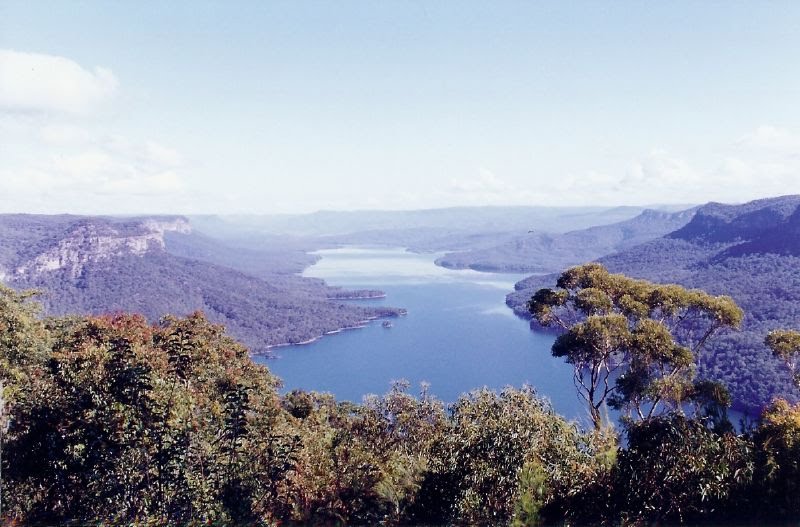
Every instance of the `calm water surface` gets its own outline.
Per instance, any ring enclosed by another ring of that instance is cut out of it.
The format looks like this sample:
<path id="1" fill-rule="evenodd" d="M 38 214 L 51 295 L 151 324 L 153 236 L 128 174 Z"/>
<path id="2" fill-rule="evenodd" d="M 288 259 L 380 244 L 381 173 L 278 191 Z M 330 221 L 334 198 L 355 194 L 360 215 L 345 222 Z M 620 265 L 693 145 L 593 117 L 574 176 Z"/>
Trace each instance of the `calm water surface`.
<path id="1" fill-rule="evenodd" d="M 430 383 L 430 392 L 447 402 L 454 401 L 461 393 L 483 386 L 499 389 L 507 385 L 518 386 L 528 383 L 550 398 L 559 414 L 584 420 L 584 412 L 576 398 L 572 383 L 570 367 L 550 355 L 553 336 L 531 332 L 527 322 L 516 317 L 504 303 L 505 295 L 523 275 L 501 274 L 448 270 L 433 265 L 434 256 L 409 253 L 401 249 L 344 248 L 319 252 L 323 259 L 306 270 L 305 275 L 325 279 L 329 284 L 351 288 L 378 288 L 388 293 L 386 299 L 358 301 L 363 304 L 389 305 L 408 309 L 408 316 L 392 320 L 393 328 L 383 328 L 379 320 L 362 329 L 346 331 L 325 337 L 311 344 L 277 348 L 275 359 L 259 358 L 283 379 L 285 391 L 297 388 L 330 392 L 340 399 L 360 401 L 366 393 L 386 393 L 393 379 L 407 379 L 415 392 L 422 381 Z"/>

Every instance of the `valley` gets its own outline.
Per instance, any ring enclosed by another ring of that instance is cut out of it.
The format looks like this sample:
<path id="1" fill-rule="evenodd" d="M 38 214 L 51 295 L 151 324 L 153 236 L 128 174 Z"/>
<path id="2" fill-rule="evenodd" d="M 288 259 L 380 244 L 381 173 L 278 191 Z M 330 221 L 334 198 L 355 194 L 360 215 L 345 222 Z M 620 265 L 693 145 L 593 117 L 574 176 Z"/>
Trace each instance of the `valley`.
<path id="1" fill-rule="evenodd" d="M 328 390 L 355 401 L 367 391 L 380 392 L 394 377 L 407 377 L 414 383 L 433 380 L 435 392 L 448 399 L 474 386 L 548 382 L 526 374 L 537 369 L 526 363 L 536 352 L 550 360 L 545 344 L 529 342 L 527 323 L 509 318 L 522 331 L 487 327 L 478 331 L 484 318 L 449 318 L 448 302 L 482 297 L 481 283 L 506 282 L 501 301 L 489 311 L 529 319 L 525 304 L 538 288 L 553 285 L 555 273 L 569 266 L 597 259 L 613 271 L 661 282 L 672 282 L 732 296 L 747 312 L 742 331 L 724 333 L 701 363 L 701 374 L 728 383 L 737 409 L 754 414 L 775 395 L 798 397 L 785 368 L 762 344 L 768 330 L 795 325 L 800 291 L 800 249 L 795 247 L 800 197 L 783 197 L 734 206 L 711 204 L 682 211 L 633 208 L 597 209 L 501 208 L 374 213 L 333 213 L 292 217 L 195 217 L 159 216 L 130 218 L 16 215 L 0 216 L 0 269 L 4 283 L 19 289 L 37 289 L 47 315 L 133 311 L 155 322 L 166 314 L 186 315 L 200 309 L 214 322 L 223 324 L 255 354 L 272 353 L 284 358 L 269 362 L 291 386 Z M 459 350 L 468 348 L 476 333 L 491 334 L 495 341 L 474 347 L 455 371 L 466 380 L 453 385 L 428 361 L 417 361 L 418 369 L 405 371 L 392 361 L 411 347 L 427 359 L 449 355 L 453 342 Z M 364 384 L 343 381 L 338 385 L 325 384 L 317 374 L 337 363 L 347 372 L 356 366 L 352 360 L 393 366 Z M 464 375 L 464 364 L 482 364 L 488 355 L 505 358 L 477 376 Z M 391 333 L 369 320 L 403 317 L 410 308 L 410 316 L 397 320 Z M 450 289 L 430 277 L 436 269 L 454 278 Z M 448 335 L 427 331 L 427 327 L 450 327 Z M 322 272 L 331 261 L 340 262 L 335 273 Z M 415 338 L 395 338 L 412 330 Z M 410 280 L 420 293 L 409 293 Z M 428 310 L 422 299 L 439 308 Z M 423 326 L 410 330 L 424 317 Z M 445 226 L 455 220 L 458 228 Z M 503 378 L 501 371 L 515 372 Z"/>
<path id="2" fill-rule="evenodd" d="M 417 393 L 425 383 L 427 393 L 451 403 L 463 393 L 484 386 L 499 390 L 507 386 L 532 385 L 542 395 L 548 397 L 561 414 L 583 422 L 584 413 L 571 388 L 571 369 L 562 361 L 552 357 L 550 351 L 553 339 L 549 334 L 531 332 L 525 322 L 516 317 L 503 303 L 504 295 L 522 275 L 447 270 L 434 265 L 433 255 L 419 255 L 397 248 L 346 248 L 319 251 L 320 261 L 303 273 L 346 288 L 377 287 L 387 292 L 387 299 L 360 301 L 363 305 L 399 304 L 408 309 L 408 316 L 394 320 L 391 330 L 373 322 L 361 329 L 328 336 L 306 345 L 275 349 L 276 359 L 256 357 L 256 361 L 266 365 L 284 380 L 284 391 L 311 389 L 332 393 L 337 399 L 358 402 L 367 394 L 380 394 L 389 389 L 393 381 L 403 379 L 410 383 L 410 391 Z"/>
<path id="3" fill-rule="evenodd" d="M 404 311 L 390 307 L 370 307 L 338 302 L 353 295 L 338 288 L 329 288 L 321 281 L 301 277 L 296 274 L 316 258 L 289 244 L 265 244 L 256 248 L 242 248 L 193 232 L 186 218 L 145 218 L 60 217 L 16 215 L 0 217 L 0 238 L 3 247 L 0 258 L 5 283 L 19 289 L 34 289 L 41 292 L 39 299 L 48 315 L 124 312 L 137 312 L 155 323 L 166 314 L 184 315 L 201 310 L 214 322 L 223 324 L 254 353 L 262 353 L 279 344 L 302 342 L 342 327 L 355 325 L 366 319 L 399 316 Z M 381 292 L 353 292 L 375 296 Z"/>

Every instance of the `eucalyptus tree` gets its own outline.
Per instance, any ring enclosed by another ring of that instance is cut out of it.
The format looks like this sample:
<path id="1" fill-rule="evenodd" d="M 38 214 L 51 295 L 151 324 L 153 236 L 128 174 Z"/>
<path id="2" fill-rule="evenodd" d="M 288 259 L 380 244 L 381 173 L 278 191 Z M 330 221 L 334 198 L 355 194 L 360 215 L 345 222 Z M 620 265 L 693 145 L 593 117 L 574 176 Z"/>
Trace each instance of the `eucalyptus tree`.
<path id="1" fill-rule="evenodd" d="M 800 366 L 800 332 L 793 330 L 776 330 L 768 334 L 765 340 L 766 345 L 771 349 L 774 355 L 782 360 L 788 367 L 796 386 L 800 387 L 800 371 L 797 370 Z"/>
<path id="2" fill-rule="evenodd" d="M 695 383 L 701 355 L 709 339 L 722 329 L 738 327 L 743 317 L 742 311 L 730 297 L 718 296 L 672 284 L 663 285 L 610 273 L 600 264 L 592 263 L 569 269 L 561 274 L 554 289 L 539 289 L 528 303 L 528 310 L 540 324 L 562 330 L 552 348 L 553 355 L 573 365 L 574 381 L 578 394 L 586 402 L 595 429 L 601 429 L 603 405 L 623 410 L 628 417 L 644 419 L 669 410 L 681 411 L 682 404 L 696 397 L 706 400 L 716 394 L 720 403 L 725 402 L 725 390 L 719 386 L 709 390 L 709 382 Z"/>

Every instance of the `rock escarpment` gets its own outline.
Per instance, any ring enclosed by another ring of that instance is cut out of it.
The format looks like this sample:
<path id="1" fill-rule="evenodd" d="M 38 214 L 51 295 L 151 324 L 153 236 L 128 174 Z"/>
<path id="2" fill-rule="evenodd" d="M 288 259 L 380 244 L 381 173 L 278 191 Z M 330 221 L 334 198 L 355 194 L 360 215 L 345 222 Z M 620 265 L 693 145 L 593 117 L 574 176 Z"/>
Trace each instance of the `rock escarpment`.
<path id="1" fill-rule="evenodd" d="M 181 218 L 160 219 L 149 218 L 122 222 L 102 219 L 85 219 L 79 221 L 62 237 L 31 258 L 19 263 L 12 272 L 0 272 L 0 279 L 27 277 L 31 278 L 43 273 L 64 270 L 73 278 L 78 277 L 88 263 L 95 263 L 121 256 L 143 256 L 151 251 L 163 251 L 166 247 L 164 236 L 166 232 L 191 233 L 191 227 L 187 219 Z"/>

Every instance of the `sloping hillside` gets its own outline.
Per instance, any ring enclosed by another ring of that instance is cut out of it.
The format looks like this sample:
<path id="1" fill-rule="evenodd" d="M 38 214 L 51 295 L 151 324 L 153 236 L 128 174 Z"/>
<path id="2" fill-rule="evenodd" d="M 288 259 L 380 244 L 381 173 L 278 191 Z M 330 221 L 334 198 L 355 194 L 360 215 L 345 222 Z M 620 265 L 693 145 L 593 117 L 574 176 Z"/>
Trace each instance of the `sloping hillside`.
<path id="1" fill-rule="evenodd" d="M 198 310 L 204 311 L 211 320 L 225 324 L 233 334 L 259 353 L 276 344 L 302 342 L 342 327 L 355 325 L 368 318 L 396 315 L 401 311 L 389 308 L 364 308 L 331 300 L 343 296 L 341 290 L 327 287 L 322 281 L 301 278 L 293 273 L 314 260 L 297 249 L 280 250 L 277 246 L 262 250 L 247 250 L 225 245 L 213 239 L 192 234 L 188 220 L 179 217 L 118 219 L 62 216 L 58 217 L 13 215 L 0 217 L 0 232 L 3 250 L 0 254 L 0 279 L 18 289 L 36 288 L 42 291 L 41 301 L 50 314 L 97 313 L 113 311 L 138 311 L 154 321 L 167 313 L 182 315 Z"/>
<path id="2" fill-rule="evenodd" d="M 449 253 L 437 260 L 437 264 L 447 268 L 460 269 L 469 268 L 480 271 L 503 272 L 552 272 L 634 246 L 662 236 L 683 226 L 693 218 L 695 208 L 679 212 L 669 212 L 654 210 L 646 210 L 634 218 L 609 225 L 604 225 L 560 234 L 535 230 L 523 235 L 519 235 L 508 241 L 486 248 L 461 252 Z"/>
<path id="3" fill-rule="evenodd" d="M 699 208 L 691 221 L 681 228 L 663 237 L 598 259 L 612 271 L 661 282 L 676 282 L 686 286 L 700 288 L 715 294 L 727 294 L 733 297 L 747 313 L 742 331 L 726 334 L 717 339 L 713 351 L 702 366 L 702 374 L 725 381 L 733 394 L 738 406 L 751 410 L 761 407 L 776 395 L 798 396 L 783 365 L 773 358 L 762 342 L 768 331 L 778 328 L 796 328 L 800 326 L 800 196 L 787 196 L 739 205 L 709 204 Z M 529 278 L 517 284 L 516 291 L 508 296 L 507 302 L 520 316 L 527 316 L 524 305 L 538 287 L 553 287 L 555 274 Z"/>

